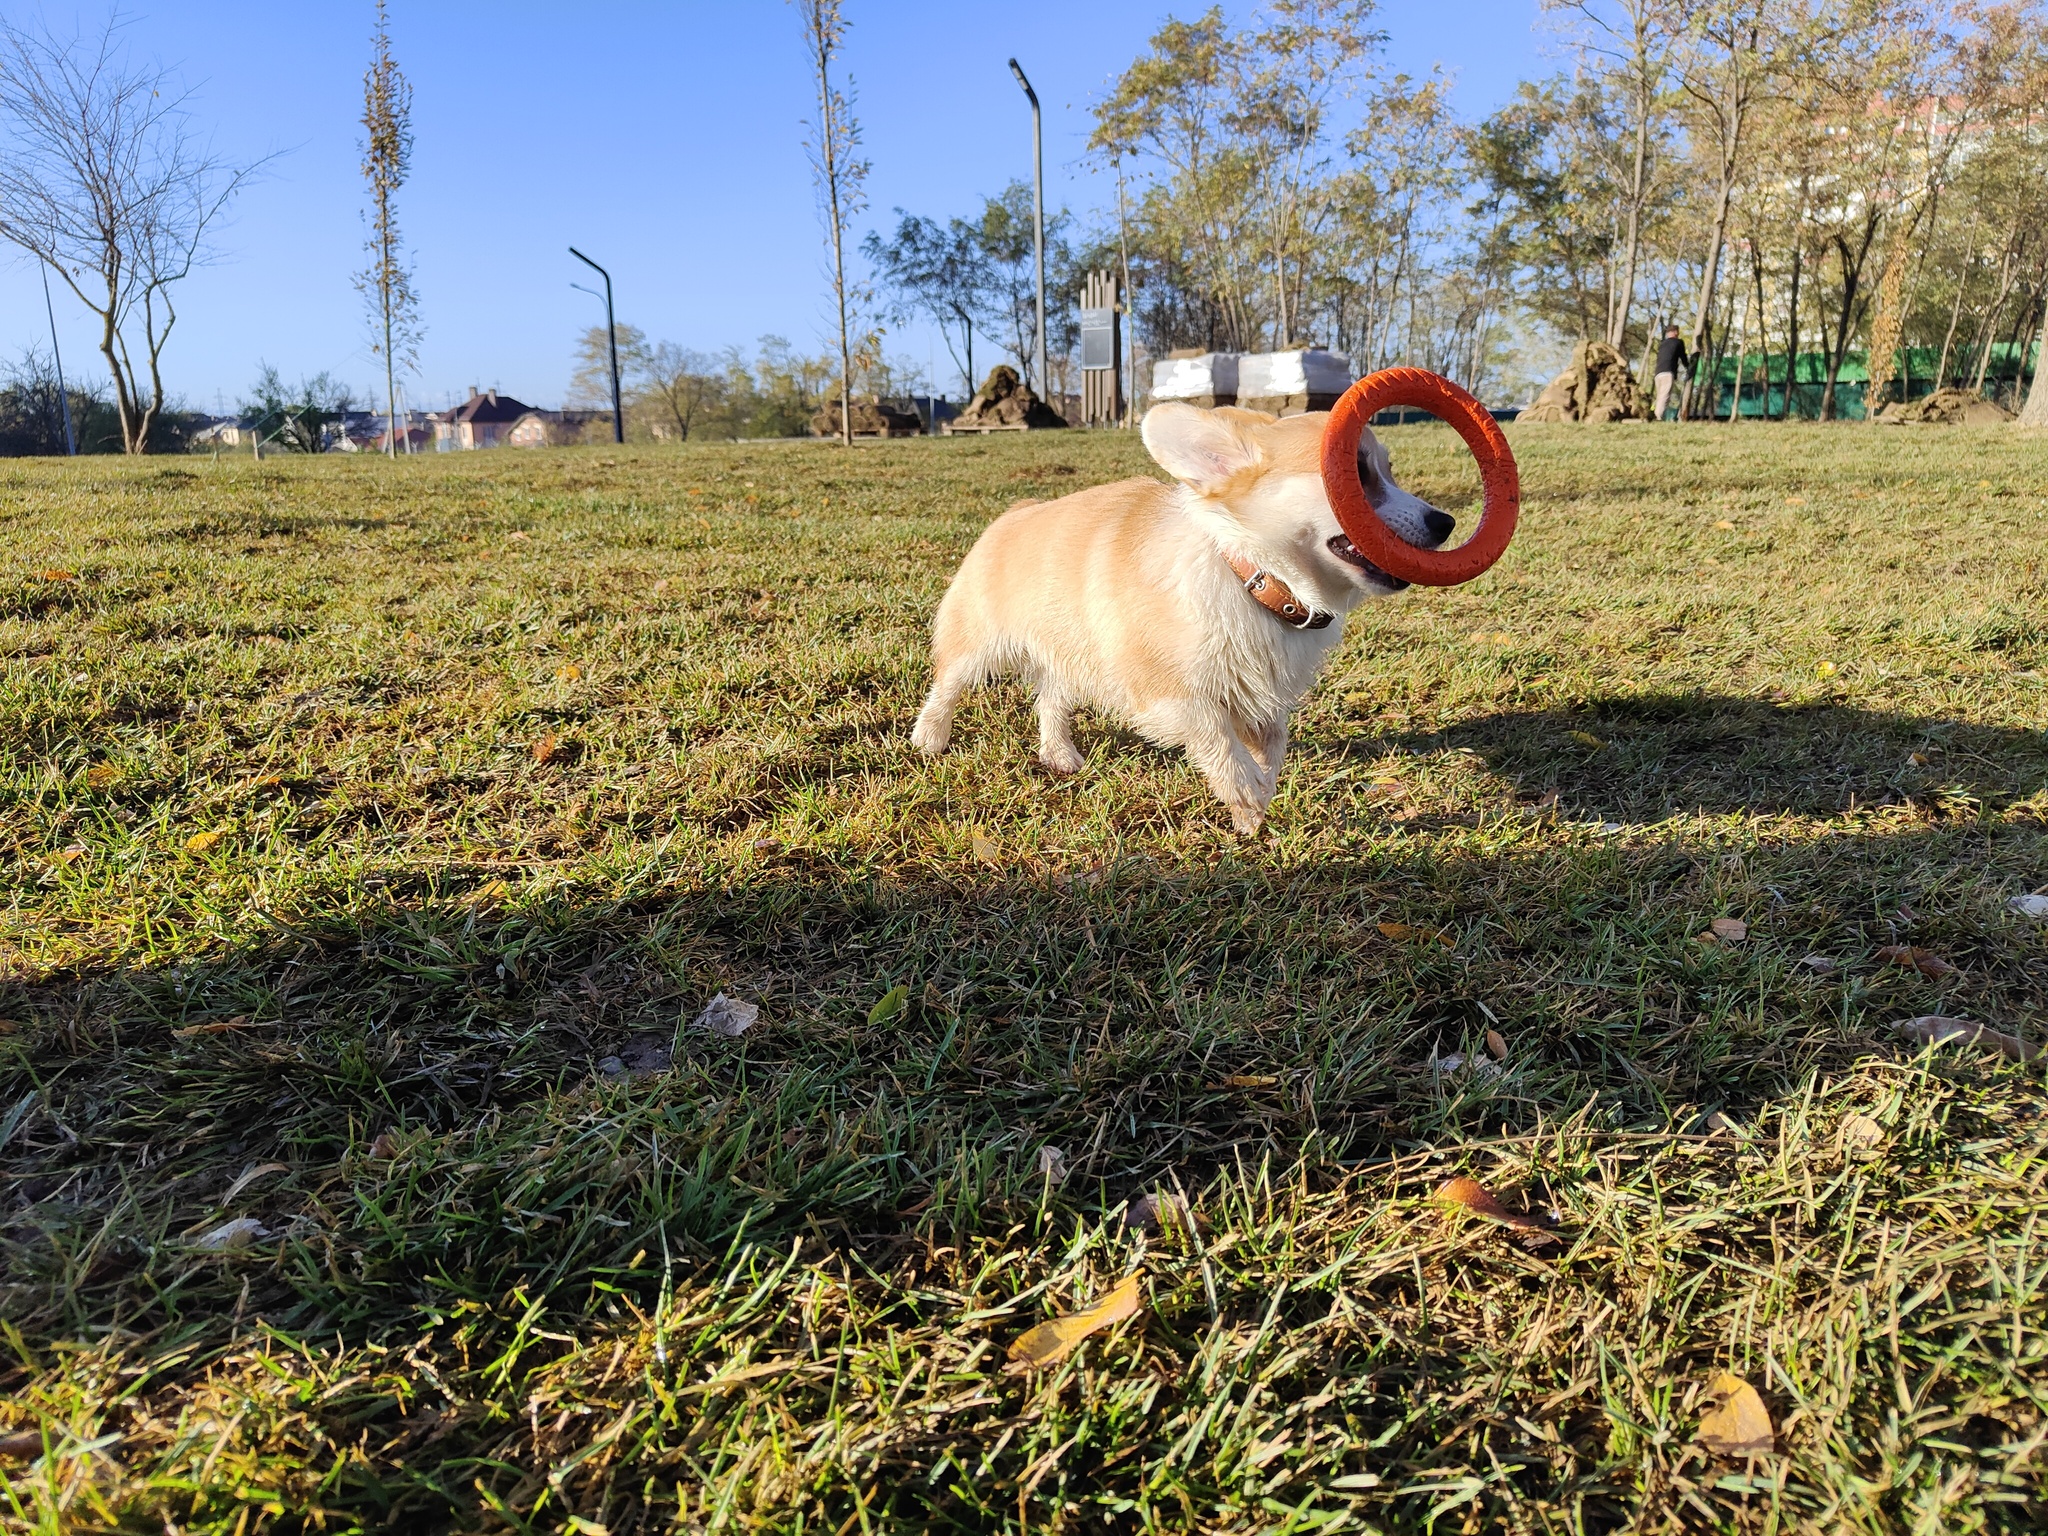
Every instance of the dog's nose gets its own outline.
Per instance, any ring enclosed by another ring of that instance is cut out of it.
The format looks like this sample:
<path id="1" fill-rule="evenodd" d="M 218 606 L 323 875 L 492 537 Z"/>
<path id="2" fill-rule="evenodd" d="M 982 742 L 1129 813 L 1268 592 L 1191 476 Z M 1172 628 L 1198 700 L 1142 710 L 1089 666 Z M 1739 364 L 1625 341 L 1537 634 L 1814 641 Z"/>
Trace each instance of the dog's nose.
<path id="1" fill-rule="evenodd" d="M 1424 522 L 1428 535 L 1438 544 L 1444 542 L 1456 528 L 1456 518 L 1432 507 L 1424 515 Z"/>

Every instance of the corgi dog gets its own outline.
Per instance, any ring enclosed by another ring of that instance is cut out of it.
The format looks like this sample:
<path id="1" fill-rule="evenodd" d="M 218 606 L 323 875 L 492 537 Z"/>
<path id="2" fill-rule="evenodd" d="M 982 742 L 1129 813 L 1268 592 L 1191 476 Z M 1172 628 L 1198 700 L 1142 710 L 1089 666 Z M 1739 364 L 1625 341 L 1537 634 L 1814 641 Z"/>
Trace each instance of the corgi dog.
<path id="1" fill-rule="evenodd" d="M 1021 676 L 1036 689 L 1040 761 L 1053 772 L 1069 775 L 1084 766 L 1073 736 L 1073 711 L 1083 705 L 1124 720 L 1152 742 L 1183 748 L 1244 835 L 1259 831 L 1282 769 L 1292 712 L 1341 638 L 1346 614 L 1367 598 L 1394 594 L 1408 585 L 1367 560 L 1343 533 L 1325 495 L 1320 458 L 1326 411 L 1280 418 L 1256 411 L 1166 403 L 1146 414 L 1141 435 L 1149 455 L 1177 483 L 1139 477 L 1009 509 L 983 532 L 955 574 L 935 617 L 930 690 L 911 734 L 914 745 L 929 755 L 946 750 L 958 704 L 968 687 L 1001 676 Z M 1456 520 L 1397 486 L 1386 450 L 1369 430 L 1360 438 L 1359 473 L 1370 504 L 1398 537 L 1423 549 L 1442 546 Z"/>

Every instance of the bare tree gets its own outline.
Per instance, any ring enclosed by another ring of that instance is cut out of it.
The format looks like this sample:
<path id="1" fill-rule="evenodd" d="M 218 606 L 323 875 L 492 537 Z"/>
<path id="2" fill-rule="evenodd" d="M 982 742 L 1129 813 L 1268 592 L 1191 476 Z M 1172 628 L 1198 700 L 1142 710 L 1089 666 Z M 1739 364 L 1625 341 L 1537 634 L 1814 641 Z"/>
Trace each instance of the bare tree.
<path id="1" fill-rule="evenodd" d="M 408 177 L 413 143 L 410 114 L 413 91 L 391 54 L 386 0 L 378 0 L 372 64 L 364 76 L 365 106 L 361 120 L 366 132 L 362 172 L 371 194 L 369 264 L 354 280 L 369 302 L 373 332 L 371 351 L 384 361 L 387 390 L 387 453 L 396 457 L 398 437 L 395 378 L 401 367 L 408 371 L 415 365 L 421 332 L 411 270 L 406 260 L 391 198 Z"/>
<path id="2" fill-rule="evenodd" d="M 233 167 L 199 139 L 188 110 L 190 96 L 162 66 L 130 64 L 119 47 L 119 18 L 111 18 L 97 35 L 66 38 L 0 21 L 0 236 L 49 264 L 101 323 L 99 347 L 111 374 L 124 449 L 145 453 L 164 404 L 160 359 L 177 319 L 172 288 L 206 258 L 208 232 L 255 166 Z"/>
<path id="3" fill-rule="evenodd" d="M 848 309 L 856 296 L 850 293 L 845 264 L 845 243 L 850 226 L 865 206 L 864 185 L 870 163 L 857 157 L 861 134 L 846 96 L 832 84 L 832 65 L 843 49 L 846 25 L 839 0 L 797 0 L 808 62 L 814 73 L 820 111 L 807 144 L 832 253 L 832 282 L 837 314 L 842 442 L 852 443 L 851 389 L 854 361 Z"/>
<path id="4" fill-rule="evenodd" d="M 1624 347 L 1642 253 L 1643 218 L 1653 193 L 1656 148 L 1669 112 L 1666 99 L 1676 51 L 1689 34 L 1693 7 L 1685 0 L 1544 0 L 1545 10 L 1575 12 L 1584 20 L 1577 44 L 1582 53 L 1605 60 L 1616 94 L 1627 103 L 1631 154 L 1628 178 L 1621 188 L 1625 222 L 1619 279 L 1610 304 L 1606 340 L 1616 348 Z"/>

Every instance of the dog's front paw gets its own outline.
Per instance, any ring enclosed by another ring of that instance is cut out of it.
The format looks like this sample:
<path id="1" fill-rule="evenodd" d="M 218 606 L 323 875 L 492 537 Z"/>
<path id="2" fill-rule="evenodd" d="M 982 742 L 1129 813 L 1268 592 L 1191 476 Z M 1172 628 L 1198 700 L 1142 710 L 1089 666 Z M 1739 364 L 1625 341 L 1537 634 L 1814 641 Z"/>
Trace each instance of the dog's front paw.
<path id="1" fill-rule="evenodd" d="M 1263 809 L 1255 806 L 1238 804 L 1230 807 L 1232 822 L 1235 831 L 1241 835 L 1249 836 L 1256 835 L 1263 827 L 1265 816 Z"/>
<path id="2" fill-rule="evenodd" d="M 910 739 L 916 749 L 928 756 L 938 756 L 946 750 L 950 739 L 950 726 L 920 716 L 913 728 Z"/>
<path id="3" fill-rule="evenodd" d="M 1076 746 L 1071 743 L 1062 743 L 1042 748 L 1038 758 L 1045 768 L 1056 774 L 1071 775 L 1079 772 L 1085 764 L 1085 759 Z"/>

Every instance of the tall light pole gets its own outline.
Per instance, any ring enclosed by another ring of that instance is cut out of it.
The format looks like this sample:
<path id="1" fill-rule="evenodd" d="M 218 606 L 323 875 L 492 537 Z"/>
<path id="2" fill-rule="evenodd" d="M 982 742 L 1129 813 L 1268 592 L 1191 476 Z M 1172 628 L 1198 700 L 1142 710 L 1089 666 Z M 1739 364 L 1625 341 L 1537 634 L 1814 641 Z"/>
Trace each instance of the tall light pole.
<path id="1" fill-rule="evenodd" d="M 39 263 L 41 271 L 52 338 L 54 360 L 58 386 L 60 407 L 68 456 L 77 456 L 77 447 L 68 400 L 68 393 L 64 380 L 61 357 L 47 277 L 47 264 Z"/>
<path id="2" fill-rule="evenodd" d="M 572 255 L 598 272 L 605 283 L 604 301 L 606 306 L 615 443 L 623 444 L 623 422 L 620 394 L 620 383 L 611 279 L 605 269 L 572 246 L 568 248 Z"/>
<path id="3" fill-rule="evenodd" d="M 1034 244 L 1036 271 L 1036 344 L 1035 356 L 1036 384 L 1042 399 L 1049 388 L 1046 358 L 1046 316 L 1044 250 L 1044 220 L 1042 170 L 1042 134 L 1040 105 L 1032 86 L 1015 58 L 1010 58 L 1008 66 L 1030 102 L 1033 125 Z"/>

